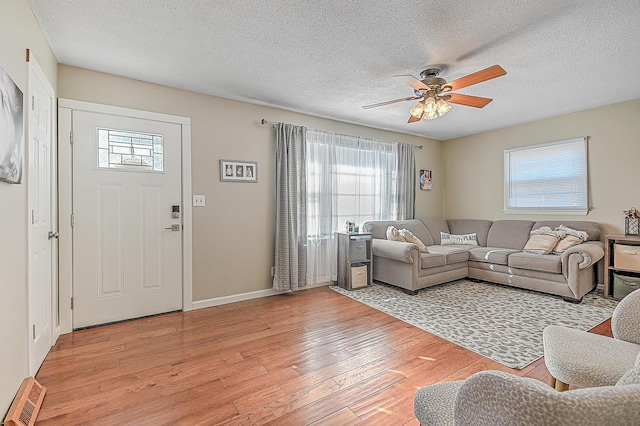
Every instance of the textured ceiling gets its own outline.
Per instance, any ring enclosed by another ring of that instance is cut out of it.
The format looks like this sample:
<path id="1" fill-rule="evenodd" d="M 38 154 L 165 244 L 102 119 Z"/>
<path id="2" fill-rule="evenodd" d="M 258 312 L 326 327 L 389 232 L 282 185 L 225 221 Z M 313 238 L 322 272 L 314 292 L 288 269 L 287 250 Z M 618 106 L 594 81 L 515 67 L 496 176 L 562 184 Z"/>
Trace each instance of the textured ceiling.
<path id="1" fill-rule="evenodd" d="M 640 1 L 636 0 L 490 0 L 421 1 L 417 0 L 241 0 L 29 0 L 57 59 L 61 63 L 193 91 L 374 127 L 445 140 L 640 97 Z M 463 89 L 458 92 L 495 99 L 483 109 L 454 105 L 448 115 L 429 121 L 407 124 L 408 111 L 416 102 L 405 102 L 363 111 L 361 106 L 414 95 L 412 89 L 392 76 L 407 73 L 418 77 L 421 70 L 439 64 L 444 70 L 440 76 L 450 81 L 498 63 L 507 71 L 508 75 Z"/>

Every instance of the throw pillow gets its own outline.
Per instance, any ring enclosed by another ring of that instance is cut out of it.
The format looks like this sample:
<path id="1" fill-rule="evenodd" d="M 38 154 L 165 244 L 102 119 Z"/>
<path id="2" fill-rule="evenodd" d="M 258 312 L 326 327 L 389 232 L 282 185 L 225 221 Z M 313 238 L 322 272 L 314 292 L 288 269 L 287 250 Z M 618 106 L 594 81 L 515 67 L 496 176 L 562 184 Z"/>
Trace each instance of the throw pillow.
<path id="1" fill-rule="evenodd" d="M 400 229 L 399 232 L 406 242 L 415 243 L 418 247 L 420 252 L 424 253 L 428 253 L 428 250 L 422 241 L 413 234 L 407 229 Z"/>
<path id="2" fill-rule="evenodd" d="M 551 254 L 560 255 L 569 248 L 581 244 L 583 240 L 572 235 L 567 235 L 561 239 L 553 249 Z"/>
<path id="3" fill-rule="evenodd" d="M 560 226 L 556 228 L 556 231 L 561 231 L 565 232 L 565 234 L 569 235 L 574 236 L 581 239 L 583 242 L 588 240 L 589 236 L 587 232 L 583 231 L 576 230 L 565 226 L 564 225 L 560 225 Z"/>
<path id="4" fill-rule="evenodd" d="M 449 244 L 468 245 L 478 245 L 477 240 L 477 233 L 464 234 L 458 235 L 442 232 L 440 233 L 441 241 L 441 245 Z"/>
<path id="5" fill-rule="evenodd" d="M 563 225 L 558 226 L 555 231 L 560 231 L 566 234 L 557 244 L 552 251 L 551 254 L 555 254 L 557 255 L 561 254 L 569 248 L 588 240 L 588 233 L 570 228 Z"/>
<path id="6" fill-rule="evenodd" d="M 548 227 L 542 227 L 530 232 L 530 237 L 522 251 L 522 252 L 546 255 L 552 251 L 560 239 L 565 236 L 564 231 L 555 231 Z"/>
<path id="7" fill-rule="evenodd" d="M 389 226 L 386 232 L 386 236 L 387 240 L 404 242 L 406 240 L 400 234 L 398 229 L 393 226 Z"/>

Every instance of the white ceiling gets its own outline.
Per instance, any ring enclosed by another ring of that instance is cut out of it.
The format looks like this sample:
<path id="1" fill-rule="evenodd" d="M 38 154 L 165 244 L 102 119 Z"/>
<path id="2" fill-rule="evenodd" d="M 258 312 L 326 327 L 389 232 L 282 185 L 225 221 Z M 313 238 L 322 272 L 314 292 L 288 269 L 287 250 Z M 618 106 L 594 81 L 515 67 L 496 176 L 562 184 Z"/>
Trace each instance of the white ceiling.
<path id="1" fill-rule="evenodd" d="M 60 63 L 189 90 L 388 130 L 445 140 L 640 97 L 640 0 L 453 0 L 447 1 L 385 0 L 29 0 L 54 54 Z M 458 92 L 495 99 L 483 109 L 454 105 L 448 115 L 429 121 L 407 124 L 408 111 L 416 102 L 404 102 L 363 111 L 361 106 L 414 95 L 413 90 L 392 76 L 408 73 L 418 77 L 421 70 L 438 64 L 445 67 L 440 76 L 450 81 L 499 63 L 508 75 L 463 89 Z"/>

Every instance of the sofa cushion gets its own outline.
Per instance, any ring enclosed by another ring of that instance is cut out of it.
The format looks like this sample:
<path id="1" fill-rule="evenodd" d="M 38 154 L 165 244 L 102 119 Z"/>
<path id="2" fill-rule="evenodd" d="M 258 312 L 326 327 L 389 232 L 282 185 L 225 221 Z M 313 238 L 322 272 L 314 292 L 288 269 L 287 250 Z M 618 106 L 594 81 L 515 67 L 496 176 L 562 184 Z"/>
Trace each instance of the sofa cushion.
<path id="1" fill-rule="evenodd" d="M 427 241 L 423 240 L 427 246 L 440 244 L 440 232 L 445 232 L 450 233 L 447 221 L 443 219 L 425 219 L 421 220 L 427 229 L 432 239 L 432 243 L 430 245 Z"/>
<path id="2" fill-rule="evenodd" d="M 529 253 L 519 252 L 509 255 L 508 260 L 508 266 L 516 268 L 540 271 L 545 272 L 558 273 L 562 273 L 562 264 L 560 256 L 544 255 Z"/>
<path id="3" fill-rule="evenodd" d="M 425 225 L 421 220 L 415 219 L 408 220 L 403 220 L 398 222 L 399 226 L 397 227 L 407 229 L 421 241 L 427 246 L 435 244 L 429 231 Z"/>
<path id="4" fill-rule="evenodd" d="M 492 247 L 473 247 L 469 252 L 469 260 L 488 263 L 506 265 L 508 264 L 508 259 L 509 255 L 520 252 L 517 250 L 500 248 Z"/>
<path id="5" fill-rule="evenodd" d="M 469 257 L 469 250 L 472 246 L 451 245 L 447 246 L 436 245 L 432 246 L 429 246 L 428 249 L 430 253 L 437 253 L 445 255 L 447 265 L 468 261 Z"/>
<path id="6" fill-rule="evenodd" d="M 478 245 L 483 246 L 487 246 L 487 238 L 489 230 L 494 221 L 477 219 L 449 219 L 447 222 L 449 227 L 450 233 L 459 235 L 464 234 L 476 233 L 477 237 Z"/>
<path id="7" fill-rule="evenodd" d="M 500 220 L 492 223 L 487 238 L 487 246 L 505 248 L 517 250 L 522 250 L 528 241 L 530 232 L 534 223 L 533 221 L 523 220 Z"/>
<path id="8" fill-rule="evenodd" d="M 430 252 L 426 253 L 420 253 L 421 261 L 420 265 L 422 269 L 426 269 L 446 265 L 446 256 L 442 253 L 437 253 Z"/>

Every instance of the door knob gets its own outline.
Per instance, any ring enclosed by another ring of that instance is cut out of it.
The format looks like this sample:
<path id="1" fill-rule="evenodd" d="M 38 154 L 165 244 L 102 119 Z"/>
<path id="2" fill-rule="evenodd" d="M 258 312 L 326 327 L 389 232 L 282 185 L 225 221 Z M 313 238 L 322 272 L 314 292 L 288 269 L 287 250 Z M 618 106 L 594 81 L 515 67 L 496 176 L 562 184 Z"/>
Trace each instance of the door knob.
<path id="1" fill-rule="evenodd" d="M 55 238 L 57 239 L 59 236 L 58 232 L 49 231 L 48 234 L 48 238 L 49 240 Z"/>
<path id="2" fill-rule="evenodd" d="M 180 231 L 180 224 L 173 224 L 169 227 L 163 228 L 166 230 L 176 231 Z"/>

